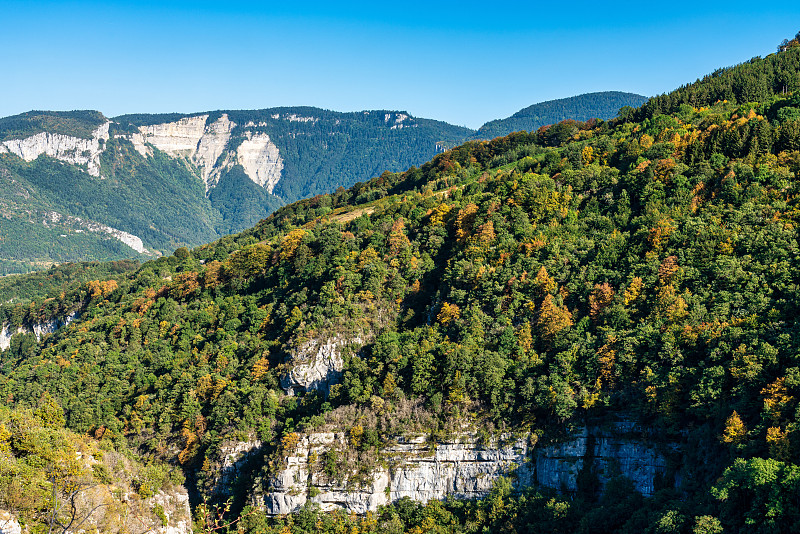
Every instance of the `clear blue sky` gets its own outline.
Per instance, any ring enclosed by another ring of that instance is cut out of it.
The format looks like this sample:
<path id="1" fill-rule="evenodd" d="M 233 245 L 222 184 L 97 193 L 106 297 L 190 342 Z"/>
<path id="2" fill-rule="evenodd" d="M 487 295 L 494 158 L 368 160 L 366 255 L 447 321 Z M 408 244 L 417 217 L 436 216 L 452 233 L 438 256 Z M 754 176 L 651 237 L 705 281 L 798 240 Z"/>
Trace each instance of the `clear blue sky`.
<path id="1" fill-rule="evenodd" d="M 308 105 L 337 110 L 395 109 L 475 128 L 488 120 L 503 118 L 532 103 L 594 91 L 619 90 L 651 95 L 666 92 L 721 67 L 773 52 L 780 41 L 800 31 L 800 2 L 593 2 L 413 1 L 409 2 L 223 1 L 48 2 L 0 0 L 0 66 L 0 117 L 35 109 L 97 109 L 110 116 L 126 113 L 265 108 L 286 105 Z"/>

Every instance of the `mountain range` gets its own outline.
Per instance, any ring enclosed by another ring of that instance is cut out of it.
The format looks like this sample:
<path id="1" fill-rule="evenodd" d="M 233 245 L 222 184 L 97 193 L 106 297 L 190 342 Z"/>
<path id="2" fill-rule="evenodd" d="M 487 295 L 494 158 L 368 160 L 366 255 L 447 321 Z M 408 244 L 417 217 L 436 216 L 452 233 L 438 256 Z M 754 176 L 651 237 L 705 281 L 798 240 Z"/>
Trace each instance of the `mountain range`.
<path id="1" fill-rule="evenodd" d="M 460 534 L 489 532 L 742 534 L 797 532 L 800 519 L 800 135 L 800 48 L 795 41 L 776 53 L 717 71 L 608 120 L 570 120 L 485 141 L 467 141 L 435 155 L 425 163 L 282 206 L 251 228 L 144 262 L 60 266 L 0 283 L 0 484 L 0 529 L 11 523 L 15 532 L 78 531 L 186 534 L 190 532 Z M 151 133 L 142 121 L 118 130 L 82 117 L 85 146 L 68 154 L 86 175 L 112 184 L 111 161 L 136 170 L 189 168 L 198 188 L 225 180 L 226 160 L 247 162 L 248 144 L 216 155 L 213 141 L 241 117 L 221 113 L 207 117 L 198 145 L 164 144 L 163 129 L 191 127 L 192 120 L 175 116 Z M 239 139 L 268 147 L 255 123 L 242 129 Z M 93 167 L 95 143 L 104 150 Z"/>
<path id="2" fill-rule="evenodd" d="M 482 134 L 466 128 L 386 110 L 340 113 L 307 107 L 239 111 L 217 111 L 192 114 L 126 115 L 109 119 L 97 111 L 50 112 L 34 111 L 0 120 L 0 273 L 24 272 L 68 261 L 153 257 L 186 245 L 194 246 L 251 226 L 284 204 L 365 181 L 386 171 L 397 172 L 425 161 L 462 141 Z M 523 110 L 529 117 L 534 111 L 538 120 L 558 122 L 564 113 L 606 119 L 616 115 L 615 105 L 644 101 L 644 96 L 596 93 L 573 98 L 554 107 L 551 102 Z M 514 129 L 538 126 L 530 121 L 523 124 L 515 117 L 492 123 L 491 133 L 510 133 Z"/>

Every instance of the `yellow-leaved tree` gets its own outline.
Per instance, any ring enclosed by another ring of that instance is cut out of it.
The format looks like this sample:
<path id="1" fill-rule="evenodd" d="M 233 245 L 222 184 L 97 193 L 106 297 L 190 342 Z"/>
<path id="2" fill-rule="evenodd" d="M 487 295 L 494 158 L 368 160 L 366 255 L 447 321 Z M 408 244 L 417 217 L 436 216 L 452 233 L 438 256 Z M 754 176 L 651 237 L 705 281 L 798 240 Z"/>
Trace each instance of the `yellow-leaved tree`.
<path id="1" fill-rule="evenodd" d="M 746 426 L 737 412 L 733 411 L 726 421 L 726 425 L 721 438 L 723 442 L 733 444 L 739 444 L 745 439 L 747 431 Z"/>
<path id="2" fill-rule="evenodd" d="M 537 323 L 542 337 L 551 341 L 558 332 L 573 325 L 572 315 L 564 305 L 556 303 L 552 295 L 548 294 L 542 303 Z"/>

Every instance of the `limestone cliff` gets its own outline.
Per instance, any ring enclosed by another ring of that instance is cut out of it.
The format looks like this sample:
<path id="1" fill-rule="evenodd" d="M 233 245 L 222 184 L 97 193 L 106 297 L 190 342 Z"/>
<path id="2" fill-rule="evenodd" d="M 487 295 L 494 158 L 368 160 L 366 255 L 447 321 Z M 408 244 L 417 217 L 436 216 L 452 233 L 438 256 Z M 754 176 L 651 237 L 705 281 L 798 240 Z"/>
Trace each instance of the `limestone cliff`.
<path id="1" fill-rule="evenodd" d="M 208 114 L 183 118 L 175 122 L 144 126 L 138 127 L 145 142 L 150 144 L 174 157 L 194 158 L 201 139 L 205 131 Z"/>
<path id="2" fill-rule="evenodd" d="M 252 135 L 249 131 L 247 137 L 236 150 L 237 161 L 244 169 L 246 174 L 257 184 L 265 188 L 271 193 L 280 179 L 283 168 L 283 161 L 276 146 L 265 133 Z"/>
<path id="3" fill-rule="evenodd" d="M 143 126 L 139 126 L 139 133 L 123 136 L 132 142 L 139 153 L 146 157 L 151 155 L 149 144 L 175 158 L 182 158 L 196 167 L 207 189 L 217 184 L 223 171 L 237 164 L 242 166 L 246 175 L 255 183 L 265 188 L 271 193 L 280 179 L 283 168 L 283 160 L 277 147 L 266 133 L 258 133 L 248 129 L 243 132 L 244 137 L 237 148 L 229 147 L 232 132 L 237 125 L 224 112 L 217 120 L 209 124 L 207 114 L 183 118 L 174 122 Z M 251 128 L 256 124 L 248 123 Z"/>
<path id="4" fill-rule="evenodd" d="M 588 469 L 588 474 L 597 480 L 601 491 L 612 477 L 621 475 L 631 480 L 636 490 L 646 496 L 653 495 L 656 477 L 665 473 L 666 461 L 664 457 L 656 448 L 645 432 L 629 421 L 618 421 L 606 427 L 579 426 L 564 439 L 550 445 L 538 447 L 536 457 L 536 480 L 540 485 L 562 491 L 573 492 L 578 490 L 581 472 Z"/>
<path id="5" fill-rule="evenodd" d="M 367 479 L 357 479 L 351 471 L 333 480 L 321 468 L 321 460 L 327 451 L 346 447 L 345 433 L 321 433 L 304 435 L 294 449 L 285 459 L 285 467 L 267 481 L 265 488 L 255 488 L 253 502 L 270 515 L 281 515 L 296 511 L 308 501 L 316 503 L 325 511 L 340 509 L 353 513 L 362 514 L 404 497 L 423 502 L 451 495 L 462 498 L 474 498 L 486 495 L 498 477 L 515 473 L 517 484 L 524 486 L 531 485 L 534 464 L 528 461 L 528 439 L 521 439 L 502 444 L 482 445 L 473 434 L 463 434 L 451 440 L 435 443 L 422 436 L 409 439 L 401 438 L 381 451 L 382 461 Z M 345 471 L 353 466 L 341 466 Z"/>
<path id="6" fill-rule="evenodd" d="M 338 337 L 320 340 L 313 339 L 292 350 L 289 364 L 289 370 L 281 381 L 281 386 L 290 396 L 296 391 L 305 391 L 318 390 L 327 395 L 332 385 L 340 382 L 344 365 L 344 360 L 341 353 L 343 348 L 348 345 L 361 343 L 361 339 L 354 339 L 351 344 Z"/>
<path id="7" fill-rule="evenodd" d="M 109 128 L 110 122 L 106 122 L 97 128 L 92 134 L 91 140 L 55 133 L 44 132 L 22 139 L 13 139 L 0 142 L 0 153 L 13 153 L 26 161 L 33 161 L 43 154 L 61 161 L 75 165 L 86 166 L 86 170 L 90 175 L 100 177 L 100 156 L 109 137 Z"/>
<path id="8" fill-rule="evenodd" d="M 234 122 L 230 121 L 227 114 L 223 114 L 219 119 L 206 127 L 204 132 L 198 143 L 196 152 L 193 156 L 193 161 L 201 171 L 203 180 L 206 184 L 207 188 L 213 183 L 217 183 L 219 176 L 219 169 L 216 165 L 217 161 L 223 153 L 230 139 L 232 130 L 236 125 Z M 253 176 L 248 173 L 248 176 Z"/>
<path id="9" fill-rule="evenodd" d="M 218 454 L 221 461 L 214 484 L 215 492 L 222 495 L 233 495 L 238 478 L 253 466 L 251 464 L 262 452 L 263 443 L 259 439 L 252 438 L 246 441 L 235 441 L 223 443 L 220 447 Z"/>
<path id="10" fill-rule="evenodd" d="M 79 313 L 76 311 L 62 318 L 55 318 L 47 322 L 26 326 L 14 327 L 8 323 L 3 323 L 0 326 L 0 350 L 5 350 L 9 348 L 11 343 L 11 339 L 15 334 L 30 333 L 34 333 L 38 341 L 43 335 L 52 333 L 60 328 L 69 324 L 79 317 Z"/>
<path id="11" fill-rule="evenodd" d="M 350 445 L 350 436 L 343 432 L 316 432 L 297 436 L 297 443 L 278 458 L 279 469 L 266 479 L 257 480 L 252 492 L 252 503 L 271 515 L 282 515 L 296 511 L 308 502 L 316 503 L 325 511 L 341 509 L 349 513 L 362 514 L 404 497 L 423 502 L 448 496 L 470 499 L 482 497 L 489 493 L 498 477 L 511 476 L 518 488 L 536 485 L 571 493 L 578 492 L 581 478 L 597 482 L 596 489 L 601 492 L 612 477 L 622 476 L 631 480 L 636 490 L 646 496 L 654 494 L 656 481 L 666 468 L 665 457 L 644 432 L 628 421 L 618 421 L 606 426 L 579 426 L 557 441 L 538 445 L 536 436 L 529 435 L 513 438 L 503 436 L 491 443 L 482 442 L 475 433 L 464 432 L 442 441 L 432 441 L 426 436 L 398 437 L 382 448 L 366 474 L 351 462 L 342 461 Z M 218 482 L 218 488 L 234 480 L 232 475 L 245 469 L 261 450 L 261 442 L 243 442 L 241 446 L 229 445 L 223 450 L 225 470 Z M 326 467 L 331 458 L 337 458 L 339 472 L 333 476 Z"/>

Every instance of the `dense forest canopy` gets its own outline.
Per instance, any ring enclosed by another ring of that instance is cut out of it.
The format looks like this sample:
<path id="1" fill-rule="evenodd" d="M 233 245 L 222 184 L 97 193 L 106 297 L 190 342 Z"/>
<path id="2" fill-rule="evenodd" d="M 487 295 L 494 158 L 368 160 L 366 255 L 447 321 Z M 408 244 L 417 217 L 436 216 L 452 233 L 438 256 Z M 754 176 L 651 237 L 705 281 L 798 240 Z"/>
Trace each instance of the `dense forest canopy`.
<path id="1" fill-rule="evenodd" d="M 387 442 L 409 429 L 444 438 L 462 425 L 475 425 L 488 435 L 512 431 L 552 441 L 571 424 L 624 417 L 647 427 L 662 445 L 675 451 L 653 497 L 645 499 L 622 476 L 612 480 L 601 495 L 589 477 L 576 493 L 564 496 L 538 487 L 519 492 L 501 478 L 486 500 L 415 503 L 403 500 L 362 518 L 307 507 L 295 515 L 271 520 L 248 506 L 246 495 L 235 495 L 228 518 L 240 518 L 230 531 L 267 532 L 530 532 L 792 532 L 800 520 L 800 433 L 800 359 L 797 228 L 800 221 L 800 47 L 720 71 L 609 120 L 567 121 L 487 141 L 467 142 L 403 173 L 390 173 L 283 207 L 250 230 L 143 264 L 140 268 L 70 287 L 57 297 L 2 309 L 11 324 L 30 325 L 77 308 L 81 318 L 51 336 L 18 335 L 0 358 L 0 400 L 14 410 L 32 410 L 56 403 L 70 430 L 83 434 L 106 430 L 144 454 L 184 469 L 199 494 L 210 498 L 220 442 L 254 435 L 266 444 L 258 477 L 274 473 L 301 433 L 334 426 L 348 435 L 356 462 L 342 467 L 358 474 Z M 350 339 L 342 380 L 325 395 L 315 390 L 290 396 L 280 387 L 294 349 L 307 341 Z M 33 504 L 16 508 L 33 522 L 42 518 Z"/>

